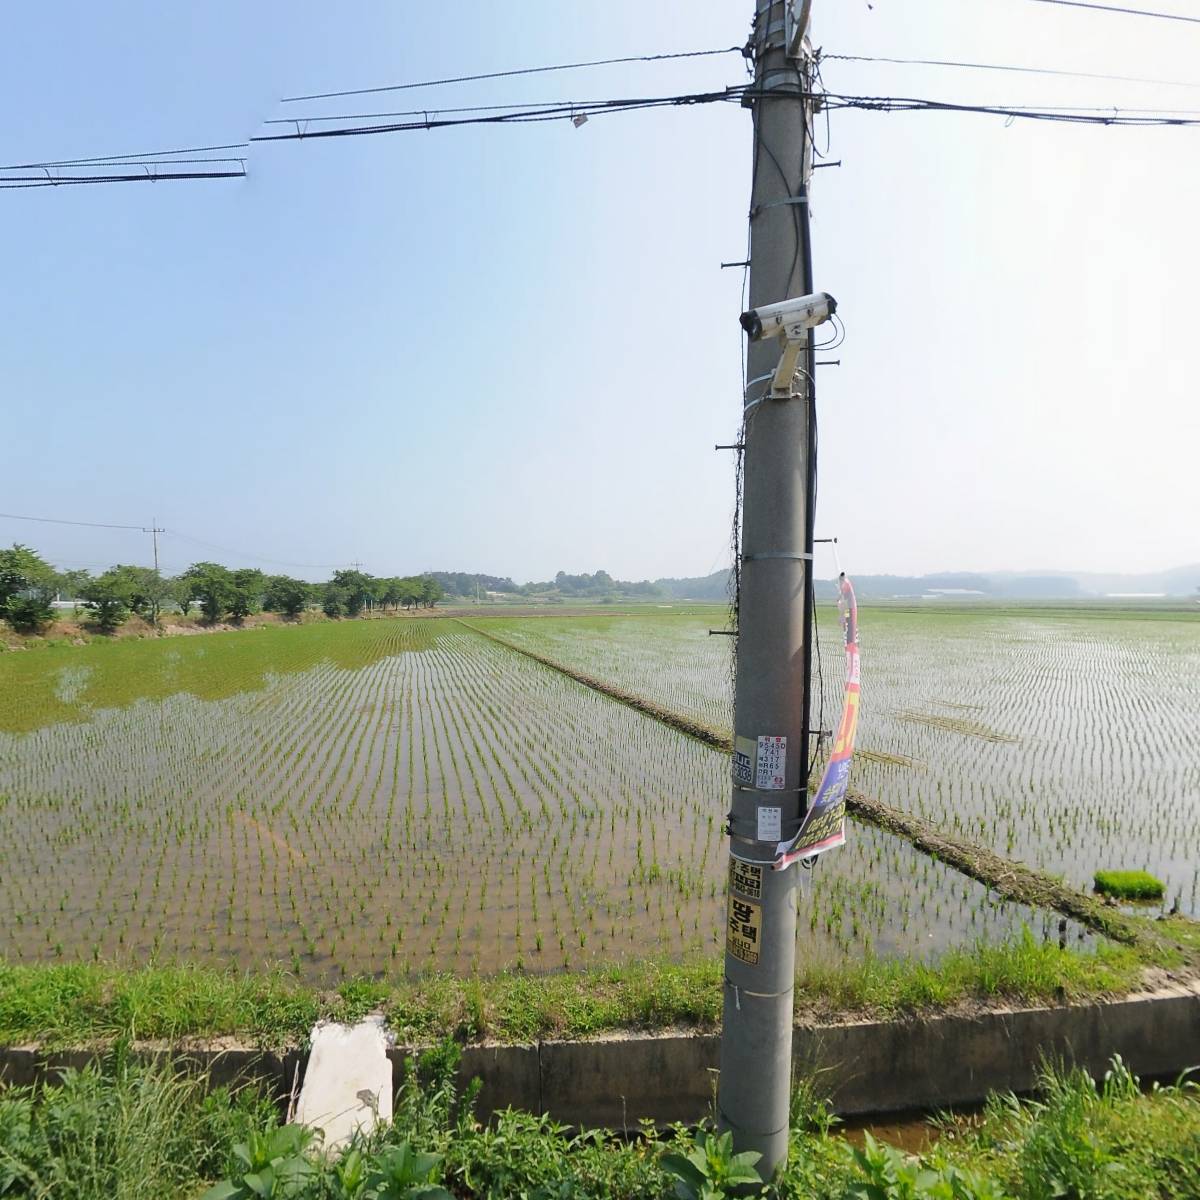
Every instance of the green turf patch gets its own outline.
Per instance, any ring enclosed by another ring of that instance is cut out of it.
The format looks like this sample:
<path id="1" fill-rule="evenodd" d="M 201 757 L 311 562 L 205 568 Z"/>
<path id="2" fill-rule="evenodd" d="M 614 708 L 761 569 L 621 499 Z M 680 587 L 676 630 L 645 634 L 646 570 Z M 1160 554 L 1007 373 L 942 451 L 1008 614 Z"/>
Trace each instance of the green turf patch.
<path id="1" fill-rule="evenodd" d="M 1164 893 L 1164 884 L 1159 880 L 1145 871 L 1135 870 L 1102 870 L 1095 873 L 1094 878 L 1095 890 L 1099 893 L 1117 898 L 1131 900 L 1154 900 L 1161 899 Z"/>

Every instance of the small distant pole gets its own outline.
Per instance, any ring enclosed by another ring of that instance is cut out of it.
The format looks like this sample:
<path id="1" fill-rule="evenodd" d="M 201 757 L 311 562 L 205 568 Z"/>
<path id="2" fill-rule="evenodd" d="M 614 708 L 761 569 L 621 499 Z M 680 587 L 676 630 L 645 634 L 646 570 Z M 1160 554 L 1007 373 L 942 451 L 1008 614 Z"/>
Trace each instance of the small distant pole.
<path id="1" fill-rule="evenodd" d="M 159 561 L 157 535 L 166 531 L 163 527 L 157 527 L 155 520 L 153 518 L 151 527 L 143 527 L 142 532 L 149 532 L 152 536 L 154 569 L 157 574 L 159 571 Z"/>

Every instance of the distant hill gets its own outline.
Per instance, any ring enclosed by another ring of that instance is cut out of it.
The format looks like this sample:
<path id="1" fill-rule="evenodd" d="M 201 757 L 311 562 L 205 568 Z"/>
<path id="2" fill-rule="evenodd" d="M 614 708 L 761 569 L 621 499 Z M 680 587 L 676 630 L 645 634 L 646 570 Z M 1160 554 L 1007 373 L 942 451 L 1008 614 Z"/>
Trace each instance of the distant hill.
<path id="1" fill-rule="evenodd" d="M 721 570 L 705 577 L 661 578 L 654 580 L 654 585 L 664 596 L 674 599 L 683 599 L 721 601 L 727 600 L 729 595 L 729 570 Z"/>
<path id="2" fill-rule="evenodd" d="M 1077 599 L 1161 594 L 1170 597 L 1200 596 L 1200 563 L 1157 573 L 1134 574 L 1050 573 L 997 572 L 988 574 L 951 572 L 915 576 L 854 574 L 855 593 L 866 599 L 940 597 L 947 599 Z M 705 577 L 655 580 L 655 584 L 672 598 L 722 600 L 727 597 L 728 571 L 721 571 Z M 818 578 L 816 586 L 818 597 L 832 600 L 836 595 L 836 580 Z"/>
<path id="3" fill-rule="evenodd" d="M 1170 597 L 1200 596 L 1200 563 L 1155 573 L 1121 574 L 1050 572 L 1044 573 L 999 572 L 985 573 L 947 572 L 914 576 L 854 574 L 856 593 L 865 599 L 940 597 L 949 600 L 970 598 L 1064 600 L 1121 596 L 1162 595 Z M 701 577 L 664 577 L 653 580 L 621 581 L 600 570 L 593 574 L 571 575 L 559 571 L 554 580 L 516 585 L 511 579 L 446 572 L 431 572 L 449 593 L 465 597 L 474 596 L 477 582 L 481 592 L 506 594 L 513 600 L 534 596 L 544 600 L 599 599 L 726 601 L 729 593 L 729 571 L 723 570 Z M 817 579 L 816 592 L 822 600 L 836 597 L 836 580 Z"/>

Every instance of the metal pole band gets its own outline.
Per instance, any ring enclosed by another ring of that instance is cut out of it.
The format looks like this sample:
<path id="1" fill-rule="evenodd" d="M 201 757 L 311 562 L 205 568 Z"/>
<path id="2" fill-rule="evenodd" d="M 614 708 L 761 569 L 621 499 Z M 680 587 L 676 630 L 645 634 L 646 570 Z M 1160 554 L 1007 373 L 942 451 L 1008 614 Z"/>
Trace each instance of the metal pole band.
<path id="1" fill-rule="evenodd" d="M 794 991 L 794 987 L 790 987 L 780 992 L 761 992 L 742 987 L 732 982 L 726 974 L 725 979 L 725 983 L 732 987 L 738 988 L 740 996 L 748 996 L 759 998 L 772 999 L 792 994 Z"/>
<path id="2" fill-rule="evenodd" d="M 807 196 L 794 196 L 788 198 L 759 205 L 753 208 L 749 214 L 749 218 L 753 219 L 761 213 L 767 210 L 778 207 L 792 205 L 806 205 L 810 202 Z"/>
<path id="3" fill-rule="evenodd" d="M 769 552 L 757 554 L 741 555 L 741 561 L 746 562 L 761 560 L 780 560 L 803 561 L 812 560 L 814 556 L 810 553 L 781 553 Z"/>

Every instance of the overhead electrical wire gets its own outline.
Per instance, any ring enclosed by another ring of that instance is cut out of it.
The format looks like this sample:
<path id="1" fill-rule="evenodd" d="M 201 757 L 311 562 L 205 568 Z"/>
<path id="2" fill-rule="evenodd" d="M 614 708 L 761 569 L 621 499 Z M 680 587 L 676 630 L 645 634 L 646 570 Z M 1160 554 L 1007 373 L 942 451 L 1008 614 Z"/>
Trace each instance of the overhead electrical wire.
<path id="1" fill-rule="evenodd" d="M 214 152 L 248 148 L 249 142 L 68 159 L 34 161 L 0 166 L 0 189 L 7 190 L 26 188 L 126 182 L 154 182 L 180 180 L 242 178 L 246 173 L 246 157 L 218 155 Z M 211 170 L 181 170 L 177 168 L 211 166 Z M 16 174 L 16 172 L 39 172 L 35 174 Z"/>
<path id="2" fill-rule="evenodd" d="M 403 90 L 409 90 L 478 81 L 531 75 L 611 65 L 697 58 L 744 52 L 743 46 L 639 56 L 629 56 L 475 74 L 367 88 L 354 89 L 282 98 L 281 103 L 292 103 Z"/>
<path id="3" fill-rule="evenodd" d="M 1007 105 L 965 104 L 923 98 L 854 96 L 825 92 L 821 97 L 823 103 L 833 109 L 856 109 L 865 111 L 894 112 L 929 111 L 991 115 L 1020 119 L 1088 125 L 1135 127 L 1191 127 L 1200 125 L 1200 118 L 1170 115 L 1170 111 L 1154 111 L 1145 115 L 1106 108 L 1100 110 L 1035 108 Z"/>
<path id="4" fill-rule="evenodd" d="M 240 178 L 246 176 L 245 156 L 190 158 L 179 157 L 245 149 L 255 142 L 353 136 L 472 125 L 536 122 L 586 118 L 607 113 L 735 101 L 756 94 L 745 83 L 710 92 L 607 100 L 532 102 L 373 113 L 358 113 L 270 119 L 266 125 L 294 125 L 295 132 L 259 135 L 242 142 L 83 158 L 29 161 L 0 167 L 0 190 L 107 183 Z M 1185 127 L 1196 124 L 1193 111 L 1099 106 L 974 105 L 918 98 L 855 96 L 821 92 L 827 115 L 831 108 L 853 108 L 870 111 L 946 111 L 1100 125 Z M 684 59 L 744 52 L 743 46 L 567 63 L 285 98 L 285 103 L 413 89 L 627 63 Z M 1198 82 L 967 61 L 824 53 L 822 60 L 927 66 L 1197 88 Z M 1188 21 L 1200 24 L 1200 18 L 1067 0 L 1039 0 L 1043 2 Z M 389 122 L 310 130 L 311 123 L 385 120 Z M 237 170 L 180 170 L 176 167 L 228 167 L 236 163 Z M 393 116 L 413 119 L 392 122 Z"/>
<path id="5" fill-rule="evenodd" d="M 5 190 L 97 184 L 137 182 L 148 183 L 183 180 L 245 178 L 246 170 L 214 172 L 182 172 L 72 176 L 18 177 L 14 179 L 0 174 L 0 190 Z"/>
<path id="6" fill-rule="evenodd" d="M 184 541 L 239 558 L 250 559 L 275 565 L 304 569 L 342 569 L 343 563 L 325 563 L 319 564 L 294 562 L 286 560 L 279 560 L 266 556 L 233 549 L 205 541 L 170 528 L 163 531 L 169 535 Z"/>
<path id="7" fill-rule="evenodd" d="M 719 92 L 695 93 L 671 96 L 632 98 L 551 105 L 540 109 L 502 112 L 481 116 L 438 118 L 435 109 L 428 110 L 424 119 L 379 125 L 353 126 L 333 129 L 301 130 L 287 134 L 263 134 L 251 138 L 251 142 L 261 142 L 354 136 L 475 125 L 489 125 L 560 120 L 655 108 L 740 101 L 745 85 L 738 85 Z M 304 123 L 304 117 L 287 123 L 299 126 Z"/>
<path id="8" fill-rule="evenodd" d="M 171 528 L 160 528 L 157 532 L 197 545 L 241 558 L 247 558 L 278 565 L 317 569 L 340 569 L 343 564 L 333 563 L 312 564 L 278 560 L 265 556 L 232 549 L 205 541 Z M 6 513 L 0 513 L 0 519 L 23 521 L 92 528 L 110 529 L 146 533 L 152 532 L 150 527 L 145 526 L 54 518 Z"/>
<path id="9" fill-rule="evenodd" d="M 225 150 L 249 149 L 249 142 L 240 143 L 178 148 L 179 149 L 98 156 L 63 160 L 45 160 L 12 164 L 0 167 L 0 171 L 32 169 L 46 167 L 62 167 L 96 165 L 106 165 L 136 161 L 169 163 L 181 161 L 173 156 L 184 154 L 207 154 Z M 224 158 L 204 161 L 244 161 L 244 158 Z"/>
<path id="10" fill-rule="evenodd" d="M 1090 0 L 1032 0 L 1032 2 L 1104 12 L 1145 17 L 1185 23 L 1200 24 L 1200 17 L 1190 16 L 1136 8 L 1095 3 Z"/>
<path id="11" fill-rule="evenodd" d="M 143 526 L 61 519 L 5 513 L 0 513 L 0 519 L 4 519 L 33 522 L 87 527 L 137 531 L 142 532 L 146 531 Z"/>
<path id="12" fill-rule="evenodd" d="M 427 115 L 431 113 L 474 113 L 570 106 L 596 102 L 586 101 L 555 100 L 549 101 L 454 107 L 442 107 L 411 110 L 359 113 L 267 119 L 263 121 L 263 125 L 293 125 L 298 123 L 379 119 L 398 117 Z"/>
<path id="13" fill-rule="evenodd" d="M 956 68 L 1009 73 L 1017 73 L 1070 78 L 1074 78 L 1200 89 L 1200 81 L 1169 80 L 1048 68 L 949 60 L 823 53 L 820 58 L 821 62 L 838 61 L 928 66 L 946 68 Z"/>

